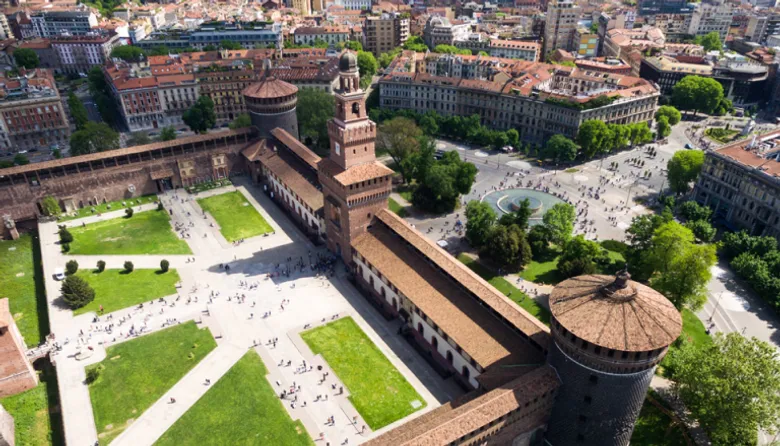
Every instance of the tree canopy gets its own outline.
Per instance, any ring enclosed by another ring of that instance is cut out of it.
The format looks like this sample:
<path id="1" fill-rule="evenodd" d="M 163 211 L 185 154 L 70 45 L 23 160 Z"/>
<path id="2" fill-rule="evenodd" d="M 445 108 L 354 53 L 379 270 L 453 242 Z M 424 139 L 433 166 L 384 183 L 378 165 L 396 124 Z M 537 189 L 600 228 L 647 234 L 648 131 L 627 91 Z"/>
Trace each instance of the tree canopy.
<path id="1" fill-rule="evenodd" d="M 576 158 L 578 150 L 577 144 L 573 141 L 560 134 L 554 134 L 547 142 L 544 149 L 544 157 L 553 159 L 556 162 L 567 162 L 572 161 Z"/>
<path id="2" fill-rule="evenodd" d="M 130 62 L 137 62 L 141 60 L 145 54 L 143 50 L 139 47 L 131 45 L 122 45 L 114 48 L 111 52 L 111 58 L 118 58 Z"/>
<path id="3" fill-rule="evenodd" d="M 410 36 L 404 44 L 403 47 L 404 50 L 409 50 L 417 52 L 423 52 L 423 53 L 428 51 L 428 47 L 420 36 Z"/>
<path id="4" fill-rule="evenodd" d="M 93 301 L 95 296 L 95 292 L 87 282 L 79 276 L 73 275 L 68 275 L 62 283 L 62 297 L 66 304 L 72 309 L 77 309 L 82 307 Z"/>
<path id="5" fill-rule="evenodd" d="M 672 93 L 672 102 L 679 108 L 685 110 L 693 110 L 695 114 L 700 111 L 708 114 L 714 112 L 724 97 L 723 86 L 716 80 L 711 78 L 692 75 L 688 75 L 673 86 Z"/>
<path id="6" fill-rule="evenodd" d="M 388 153 L 398 167 L 399 171 L 406 182 L 410 181 L 414 166 L 410 156 L 418 151 L 420 147 L 419 139 L 422 135 L 421 129 L 410 119 L 403 117 L 397 117 L 380 123 L 377 134 L 376 147 L 379 151 Z"/>
<path id="7" fill-rule="evenodd" d="M 776 349 L 767 343 L 754 338 L 748 339 L 737 333 L 716 333 L 711 344 L 697 345 L 686 343 L 680 348 L 670 352 L 668 360 L 669 369 L 673 370 L 674 388 L 693 415 L 707 432 L 714 445 L 752 446 L 757 443 L 757 433 L 759 429 L 775 432 L 780 426 L 780 363 Z"/>
<path id="8" fill-rule="evenodd" d="M 704 162 L 704 152 L 697 150 L 684 150 L 675 152 L 671 159 L 667 163 L 668 178 L 670 187 L 675 193 L 680 194 L 687 192 L 690 188 L 690 183 L 694 182 L 701 171 L 702 166 Z"/>
<path id="9" fill-rule="evenodd" d="M 32 69 L 36 68 L 40 65 L 40 61 L 38 55 L 34 50 L 27 48 L 18 48 L 13 52 L 14 59 L 17 66 L 22 67 L 26 69 Z"/>
<path id="10" fill-rule="evenodd" d="M 480 259 L 484 259 L 502 269 L 509 271 L 519 271 L 522 267 L 530 262 L 532 257 L 532 252 L 525 233 L 522 229 L 515 225 L 508 226 L 500 225 L 492 225 L 488 233 L 484 245 L 479 252 Z"/>
<path id="11" fill-rule="evenodd" d="M 71 117 L 72 117 L 77 130 L 82 130 L 86 126 L 87 122 L 89 122 L 87 110 L 83 103 L 75 94 L 71 92 L 68 96 L 68 104 L 70 112 Z"/>
<path id="12" fill-rule="evenodd" d="M 720 34 L 716 31 L 713 31 L 703 36 L 698 36 L 695 40 L 696 43 L 702 45 L 705 51 L 723 50 L 723 46 L 720 38 Z"/>
<path id="13" fill-rule="evenodd" d="M 566 203 L 556 203 L 543 215 L 543 224 L 547 227 L 550 232 L 552 242 L 557 244 L 562 245 L 571 239 L 574 228 L 574 224 L 576 219 L 576 212 L 573 205 Z"/>
<path id="14" fill-rule="evenodd" d="M 127 147 L 130 147 L 139 145 L 143 145 L 151 143 L 152 141 L 147 132 L 141 131 L 131 133 L 129 137 L 126 142 Z"/>
<path id="15" fill-rule="evenodd" d="M 70 140 L 70 152 L 72 156 L 106 151 L 116 149 L 120 147 L 119 134 L 112 129 L 107 124 L 103 123 L 87 122 L 83 129 L 77 131 L 72 134 Z"/>
<path id="16" fill-rule="evenodd" d="M 221 40 L 219 46 L 224 49 L 231 50 L 239 50 L 243 48 L 241 44 L 238 42 L 231 40 Z"/>
<path id="17" fill-rule="evenodd" d="M 675 107 L 668 105 L 663 105 L 657 109 L 655 117 L 657 119 L 663 116 L 666 117 L 670 126 L 673 126 L 680 122 L 682 116 L 680 112 Z"/>
<path id="18" fill-rule="evenodd" d="M 477 172 L 476 168 L 472 163 L 461 160 L 456 151 L 446 152 L 439 161 L 433 159 L 435 143 L 427 138 L 421 145 L 420 151 L 413 156 L 414 176 L 418 183 L 412 197 L 412 204 L 419 209 L 435 213 L 450 212 L 455 209 L 460 195 L 469 193 Z"/>
<path id="19" fill-rule="evenodd" d="M 521 201 L 518 208 L 515 211 L 502 215 L 499 221 L 501 225 L 508 226 L 515 225 L 524 230 L 528 229 L 529 220 L 534 211 L 531 208 L 530 201 L 526 198 Z"/>
<path id="20" fill-rule="evenodd" d="M 597 263 L 606 261 L 607 257 L 606 250 L 602 247 L 597 242 L 585 239 L 583 235 L 579 235 L 567 241 L 563 246 L 562 252 L 558 259 L 557 266 L 558 270 L 566 277 L 573 277 L 585 274 L 592 274 L 596 272 L 597 268 Z"/>
<path id="21" fill-rule="evenodd" d="M 210 97 L 202 94 L 198 99 L 189 109 L 184 112 L 182 119 L 189 127 L 193 132 L 204 133 L 216 125 L 216 115 L 214 107 L 214 103 Z"/>
<path id="22" fill-rule="evenodd" d="M 360 41 L 354 40 L 347 40 L 349 41 L 341 42 L 339 46 L 340 46 L 345 49 L 348 49 L 354 51 L 363 51 L 363 46 Z"/>
<path id="23" fill-rule="evenodd" d="M 170 126 L 163 128 L 160 133 L 159 138 L 160 141 L 168 141 L 175 140 L 177 136 L 176 130 L 173 126 Z"/>
<path id="24" fill-rule="evenodd" d="M 229 129 L 237 129 L 246 128 L 252 126 L 251 118 L 250 118 L 249 114 L 244 113 L 235 118 L 229 125 Z"/>
<path id="25" fill-rule="evenodd" d="M 495 212 L 489 204 L 485 202 L 476 200 L 472 200 L 467 204 L 465 212 L 466 222 L 465 236 L 471 245 L 476 248 L 482 247 L 487 241 L 491 229 L 496 221 L 496 216 Z"/>
<path id="26" fill-rule="evenodd" d="M 327 131 L 327 121 L 333 117 L 335 110 L 335 101 L 332 95 L 320 89 L 306 88 L 301 88 L 298 93 L 298 100 L 296 111 L 301 139 L 308 145 L 313 145 L 319 155 L 324 155 L 328 152 L 329 138 Z"/>

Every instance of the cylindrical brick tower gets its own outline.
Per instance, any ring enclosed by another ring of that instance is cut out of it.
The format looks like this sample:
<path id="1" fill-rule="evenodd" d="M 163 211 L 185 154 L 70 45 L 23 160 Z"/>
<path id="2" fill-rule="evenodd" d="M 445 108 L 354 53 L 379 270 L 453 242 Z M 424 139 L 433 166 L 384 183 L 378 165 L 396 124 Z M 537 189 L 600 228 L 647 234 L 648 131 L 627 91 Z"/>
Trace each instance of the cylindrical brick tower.
<path id="1" fill-rule="evenodd" d="M 278 127 L 285 130 L 298 140 L 299 134 L 296 111 L 298 88 L 271 75 L 270 66 L 270 61 L 266 60 L 264 74 L 262 80 L 245 88 L 243 93 L 252 124 L 259 130 L 259 136 L 263 138 L 271 138 L 270 131 Z"/>
<path id="2" fill-rule="evenodd" d="M 548 356 L 549 364 L 555 368 L 562 382 L 548 426 L 546 438 L 551 446 L 591 445 L 596 446 L 624 446 L 628 444 L 656 367 L 666 354 L 668 347 L 681 333 L 682 321 L 679 312 L 664 296 L 651 288 L 630 280 L 630 275 L 624 271 L 615 276 L 587 275 L 569 279 L 559 284 L 549 296 L 552 315 L 551 333 L 554 341 Z"/>

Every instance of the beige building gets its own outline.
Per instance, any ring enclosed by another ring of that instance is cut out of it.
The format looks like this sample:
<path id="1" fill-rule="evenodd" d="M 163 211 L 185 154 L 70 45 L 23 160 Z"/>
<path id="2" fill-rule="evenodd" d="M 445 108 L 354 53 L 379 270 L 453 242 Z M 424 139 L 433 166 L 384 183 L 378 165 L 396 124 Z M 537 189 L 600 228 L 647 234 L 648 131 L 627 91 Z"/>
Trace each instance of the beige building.
<path id="1" fill-rule="evenodd" d="M 310 0 L 292 0 L 292 7 L 300 12 L 301 15 L 311 15 L 311 7 Z"/>
<path id="2" fill-rule="evenodd" d="M 364 27 L 364 49 L 378 56 L 383 53 L 389 52 L 405 43 L 410 34 L 410 19 L 398 13 L 384 13 L 379 16 L 371 16 L 367 17 Z"/>
<path id="3" fill-rule="evenodd" d="M 580 8 L 570 0 L 561 0 L 551 2 L 548 6 L 546 19 L 544 39 L 544 49 L 543 53 L 544 57 L 549 53 L 559 48 L 569 51 L 573 50 L 573 41 L 574 35 L 581 12 Z"/>

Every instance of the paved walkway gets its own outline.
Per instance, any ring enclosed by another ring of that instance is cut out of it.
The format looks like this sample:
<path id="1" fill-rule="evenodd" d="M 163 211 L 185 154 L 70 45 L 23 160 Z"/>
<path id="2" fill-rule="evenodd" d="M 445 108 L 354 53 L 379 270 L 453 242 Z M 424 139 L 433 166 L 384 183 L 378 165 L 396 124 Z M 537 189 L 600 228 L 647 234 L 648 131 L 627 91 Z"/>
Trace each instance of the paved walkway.
<path id="1" fill-rule="evenodd" d="M 317 372 L 298 373 L 298 367 L 304 360 L 309 365 L 329 367 L 322 359 L 311 354 L 298 335 L 305 324 L 317 325 L 337 314 L 341 317 L 349 314 L 417 390 L 428 406 L 409 417 L 417 416 L 463 394 L 453 382 L 443 381 L 397 333 L 397 321 L 388 323 L 344 278 L 342 268 L 332 277 L 317 276 L 308 269 L 269 279 L 267 275 L 303 259 L 307 263 L 326 251 L 314 247 L 292 224 L 281 227 L 278 222 L 288 222 L 287 217 L 256 188 L 240 183 L 235 190 L 241 191 L 275 229 L 273 235 L 253 237 L 238 245 L 226 243 L 189 195 L 168 192 L 160 197 L 166 208 L 172 210 L 172 224 L 186 226 L 187 241 L 195 253 L 190 256 L 65 256 L 59 249 L 56 223 L 40 223 L 40 232 L 52 330 L 63 349 L 52 356 L 57 365 L 66 442 L 73 445 L 92 445 L 98 439 L 88 389 L 84 382 L 84 366 L 104 360 L 109 346 L 183 322 L 193 320 L 210 328 L 219 346 L 115 439 L 114 444 L 151 445 L 209 389 L 204 384 L 206 377 L 214 384 L 249 349 L 255 347 L 269 371 L 268 380 L 277 393 L 295 384 L 302 386 L 295 409 L 289 400 L 282 402 L 293 419 L 300 419 L 313 439 L 322 434 L 331 445 L 348 439 L 351 444 L 358 444 L 394 426 L 361 435 L 362 419 L 355 425 L 352 420 L 358 414 L 347 398 L 348 390 L 340 396 L 331 388 L 343 386 L 333 372 L 322 385 Z M 59 284 L 50 275 L 54 268 L 73 258 L 85 265 L 92 265 L 102 258 L 109 268 L 121 268 L 125 260 L 133 261 L 137 268 L 157 268 L 164 257 L 179 271 L 182 279 L 178 295 L 168 296 L 164 301 L 126 309 L 95 319 L 94 312 L 75 317 L 59 303 Z M 79 361 L 75 356 L 88 352 L 87 346 L 92 348 L 90 357 Z M 323 423 L 331 414 L 337 421 L 329 427 Z M 317 395 L 329 396 L 328 401 L 315 402 Z M 271 338 L 279 338 L 276 347 L 267 343 Z M 135 326 L 136 334 L 129 336 L 129 326 Z M 220 264 L 231 264 L 228 274 Z M 168 403 L 171 395 L 177 400 L 175 404 Z M 70 224 L 82 224 L 78 219 Z"/>

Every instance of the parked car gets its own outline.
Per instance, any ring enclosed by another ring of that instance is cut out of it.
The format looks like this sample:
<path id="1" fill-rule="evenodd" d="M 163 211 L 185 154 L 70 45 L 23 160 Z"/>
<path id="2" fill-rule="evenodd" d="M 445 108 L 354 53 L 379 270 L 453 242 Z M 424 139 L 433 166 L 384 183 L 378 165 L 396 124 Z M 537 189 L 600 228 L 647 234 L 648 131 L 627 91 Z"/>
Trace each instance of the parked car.
<path id="1" fill-rule="evenodd" d="M 55 280 L 60 281 L 65 279 L 64 268 L 60 267 L 57 267 L 54 272 L 53 277 Z"/>

